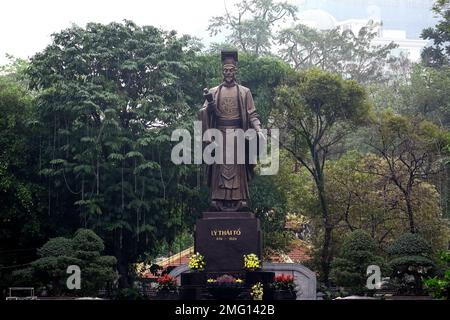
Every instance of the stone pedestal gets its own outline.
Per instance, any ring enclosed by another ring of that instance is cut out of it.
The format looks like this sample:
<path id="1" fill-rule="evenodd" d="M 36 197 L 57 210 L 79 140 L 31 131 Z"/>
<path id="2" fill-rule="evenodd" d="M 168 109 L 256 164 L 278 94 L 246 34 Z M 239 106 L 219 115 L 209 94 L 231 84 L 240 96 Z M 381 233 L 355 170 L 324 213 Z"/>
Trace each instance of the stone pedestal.
<path id="1" fill-rule="evenodd" d="M 202 218 L 197 220 L 195 234 L 195 252 L 198 252 L 205 257 L 206 267 L 206 272 L 237 272 L 243 270 L 243 256 L 247 254 L 254 253 L 261 259 L 262 249 L 262 237 L 259 219 L 255 218 L 253 213 L 249 212 L 204 212 Z"/>
<path id="2" fill-rule="evenodd" d="M 274 278 L 274 272 L 255 271 L 249 272 L 244 271 L 244 255 L 255 253 L 261 260 L 262 250 L 262 234 L 259 220 L 250 212 L 204 212 L 202 218 L 198 219 L 196 225 L 194 251 L 199 253 L 205 257 L 206 269 L 200 272 L 181 272 L 182 299 L 187 300 L 214 299 L 251 299 L 250 292 L 252 286 L 260 281 L 263 285 L 267 289 Z M 228 292 L 226 288 L 216 287 L 208 285 L 207 278 L 215 279 L 225 274 L 244 280 L 242 288 Z"/>

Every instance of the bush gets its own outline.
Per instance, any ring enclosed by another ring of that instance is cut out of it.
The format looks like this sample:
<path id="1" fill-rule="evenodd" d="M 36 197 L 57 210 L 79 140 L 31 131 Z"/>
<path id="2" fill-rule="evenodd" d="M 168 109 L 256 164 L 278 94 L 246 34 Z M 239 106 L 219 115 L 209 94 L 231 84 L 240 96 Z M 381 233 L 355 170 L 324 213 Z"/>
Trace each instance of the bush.
<path id="1" fill-rule="evenodd" d="M 425 286 L 428 290 L 435 298 L 449 300 L 450 298 L 450 251 L 448 252 L 441 252 L 439 258 L 442 265 L 439 271 L 438 275 L 432 278 L 425 279 L 424 282 Z"/>
<path id="2" fill-rule="evenodd" d="M 43 257 L 60 256 L 69 256 L 73 255 L 73 244 L 72 240 L 62 237 L 57 237 L 50 240 L 41 247 L 38 251 L 39 256 Z"/>
<path id="3" fill-rule="evenodd" d="M 369 292 L 366 286 L 367 276 L 366 274 L 368 265 L 377 265 L 381 268 L 385 268 L 385 264 L 383 258 L 375 254 L 377 247 L 373 239 L 365 232 L 361 230 L 355 230 L 346 237 L 343 243 L 339 256 L 334 259 L 331 265 L 330 277 L 335 284 L 344 288 L 344 292 L 348 294 L 361 294 Z"/>
<path id="4" fill-rule="evenodd" d="M 51 239 L 41 247 L 38 251 L 40 258 L 32 262 L 30 267 L 17 271 L 13 273 L 17 284 L 39 286 L 46 286 L 50 295 L 60 295 L 64 294 L 81 295 L 97 295 L 99 290 L 104 288 L 115 281 L 118 276 L 114 269 L 117 262 L 116 258 L 112 256 L 101 256 L 101 251 L 105 248 L 102 239 L 95 234 L 92 230 L 85 229 L 81 229 L 77 231 L 72 239 L 60 237 Z M 66 283 L 68 277 L 67 268 L 71 265 L 76 265 L 80 267 L 81 273 L 81 290 L 68 290 Z"/>
<path id="5" fill-rule="evenodd" d="M 432 251 L 430 244 L 420 236 L 416 234 L 407 233 L 400 236 L 387 250 L 391 257 L 389 264 L 392 270 L 392 279 L 394 284 L 397 288 L 397 294 L 418 295 L 423 294 L 423 288 L 422 283 L 423 277 L 430 275 L 435 267 L 434 261 L 430 259 Z"/>

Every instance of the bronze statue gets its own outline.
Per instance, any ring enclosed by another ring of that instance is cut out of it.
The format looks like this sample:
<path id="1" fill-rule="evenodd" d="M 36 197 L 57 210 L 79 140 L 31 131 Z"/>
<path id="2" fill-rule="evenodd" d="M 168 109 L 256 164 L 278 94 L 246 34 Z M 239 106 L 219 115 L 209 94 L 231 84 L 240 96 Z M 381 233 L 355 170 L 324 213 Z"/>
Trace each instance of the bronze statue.
<path id="1" fill-rule="evenodd" d="M 205 89 L 204 96 L 206 100 L 202 108 L 199 113 L 199 117 L 202 122 L 202 128 L 204 133 L 207 129 L 214 128 L 220 130 L 224 138 L 224 146 L 227 140 L 236 138 L 227 133 L 227 129 L 242 129 L 244 132 L 250 128 L 255 129 L 259 136 L 263 138 L 261 131 L 261 125 L 254 104 L 253 98 L 250 89 L 236 83 L 236 74 L 238 58 L 237 51 L 222 51 L 221 55 L 223 66 L 223 81 L 220 85 L 209 90 Z M 248 184 L 253 175 L 254 164 L 250 164 L 246 155 L 247 161 L 243 164 L 239 164 L 235 162 L 231 165 L 224 162 L 220 164 L 215 163 L 207 166 L 206 172 L 208 185 L 210 188 L 211 210 L 216 211 L 249 211 L 249 191 Z M 224 149 L 223 154 L 224 160 L 226 157 L 226 153 Z M 236 156 L 236 148 L 234 153 Z"/>

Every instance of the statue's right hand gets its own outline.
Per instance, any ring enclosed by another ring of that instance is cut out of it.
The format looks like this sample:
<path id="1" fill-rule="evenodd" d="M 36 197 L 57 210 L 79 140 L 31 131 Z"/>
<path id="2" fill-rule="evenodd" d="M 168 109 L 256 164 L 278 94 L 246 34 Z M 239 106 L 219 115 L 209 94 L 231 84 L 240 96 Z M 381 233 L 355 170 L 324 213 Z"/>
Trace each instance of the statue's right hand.
<path id="1" fill-rule="evenodd" d="M 207 103 L 212 103 L 213 101 L 213 96 L 211 92 L 206 88 L 203 89 L 203 94 L 204 98 L 209 102 Z"/>

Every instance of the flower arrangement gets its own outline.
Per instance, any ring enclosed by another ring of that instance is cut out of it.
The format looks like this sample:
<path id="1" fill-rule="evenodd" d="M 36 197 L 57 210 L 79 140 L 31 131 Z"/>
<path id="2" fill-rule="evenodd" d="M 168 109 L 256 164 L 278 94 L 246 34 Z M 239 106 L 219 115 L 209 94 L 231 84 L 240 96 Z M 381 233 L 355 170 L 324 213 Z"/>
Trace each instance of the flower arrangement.
<path id="1" fill-rule="evenodd" d="M 221 300 L 225 299 L 229 299 L 233 300 L 237 298 L 239 294 L 241 294 L 244 288 L 242 279 L 233 277 L 233 276 L 225 274 L 215 279 L 211 278 L 207 279 L 207 287 L 210 294 L 216 299 Z"/>
<path id="2" fill-rule="evenodd" d="M 244 256 L 244 269 L 248 270 L 249 271 L 253 271 L 259 268 L 261 263 L 260 260 L 256 254 L 252 253 L 251 254 L 245 255 Z"/>
<path id="3" fill-rule="evenodd" d="M 178 289 L 178 285 L 175 279 L 167 274 L 164 275 L 159 277 L 158 277 L 156 281 L 157 283 L 157 290 L 160 291 L 171 291 L 176 290 Z"/>
<path id="4" fill-rule="evenodd" d="M 207 283 L 211 286 L 221 286 L 225 287 L 242 286 L 243 282 L 243 280 L 239 278 L 236 278 L 230 275 L 226 274 L 214 279 L 211 278 L 207 279 Z"/>
<path id="5" fill-rule="evenodd" d="M 191 256 L 189 261 L 189 265 L 188 265 L 191 270 L 202 271 L 203 271 L 206 265 L 204 258 L 199 252 L 197 252 Z"/>
<path id="6" fill-rule="evenodd" d="M 273 283 L 272 284 L 272 288 L 275 290 L 280 290 L 278 291 L 284 290 L 294 292 L 295 288 L 294 277 L 290 275 L 281 274 L 276 276 Z"/>
<path id="7" fill-rule="evenodd" d="M 257 283 L 251 287 L 250 295 L 251 295 L 254 300 L 262 300 L 264 292 L 263 290 L 263 286 L 262 286 L 261 282 L 259 282 Z"/>

